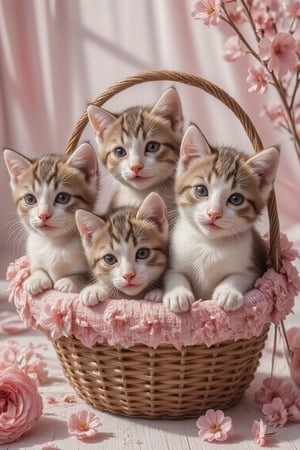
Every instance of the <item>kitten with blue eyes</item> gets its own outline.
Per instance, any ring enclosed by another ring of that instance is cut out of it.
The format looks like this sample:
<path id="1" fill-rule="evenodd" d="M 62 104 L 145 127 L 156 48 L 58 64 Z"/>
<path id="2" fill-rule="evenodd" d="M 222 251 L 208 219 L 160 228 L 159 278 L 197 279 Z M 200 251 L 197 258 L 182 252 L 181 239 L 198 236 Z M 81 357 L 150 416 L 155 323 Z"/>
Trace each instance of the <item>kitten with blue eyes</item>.
<path id="1" fill-rule="evenodd" d="M 63 292 L 79 292 L 91 278 L 91 276 L 75 221 L 75 211 L 80 208 L 92 211 L 96 202 L 99 187 L 97 155 L 89 144 L 85 143 L 78 147 L 70 157 L 63 155 L 49 154 L 37 159 L 31 159 L 11 149 L 4 150 L 4 159 L 9 173 L 12 192 L 18 215 L 27 233 L 26 246 L 26 253 L 29 260 L 30 270 L 30 275 L 24 282 L 24 290 L 33 295 L 37 294 L 45 290 L 53 288 Z"/>
<path id="2" fill-rule="evenodd" d="M 170 269 L 166 272 L 165 285 L 164 306 L 176 312 L 188 311 L 196 299 L 214 299 L 224 310 L 231 311 L 240 308 L 243 304 L 243 294 L 251 288 L 255 281 L 266 269 L 266 257 L 264 245 L 261 238 L 255 229 L 255 222 L 266 205 L 273 186 L 279 160 L 279 149 L 270 147 L 251 157 L 227 147 L 212 148 L 196 125 L 190 125 L 185 133 L 182 142 L 175 183 L 176 199 L 179 214 L 170 241 Z"/>
<path id="3" fill-rule="evenodd" d="M 179 152 L 183 126 L 183 119 L 181 103 L 176 89 L 172 87 L 165 91 L 153 107 L 144 107 L 138 106 L 130 108 L 118 114 L 114 114 L 102 108 L 92 105 L 87 108 L 88 118 L 94 132 L 100 159 L 110 174 L 119 182 L 117 190 L 112 199 L 111 208 L 127 205 L 134 205 L 139 206 L 150 192 L 155 191 L 163 198 L 169 211 L 173 211 L 175 205 L 174 200 L 174 178 Z"/>
<path id="4" fill-rule="evenodd" d="M 96 282 L 92 285 L 87 286 L 80 292 L 80 299 L 86 305 L 93 305 L 111 298 L 143 299 L 151 301 L 162 301 L 162 276 L 167 266 L 168 256 L 168 222 L 166 205 L 159 195 L 151 192 L 142 203 L 140 207 L 128 207 L 118 208 L 105 217 L 99 217 L 89 212 L 80 210 L 76 212 L 76 221 L 82 240 L 88 262 L 93 272 Z"/>

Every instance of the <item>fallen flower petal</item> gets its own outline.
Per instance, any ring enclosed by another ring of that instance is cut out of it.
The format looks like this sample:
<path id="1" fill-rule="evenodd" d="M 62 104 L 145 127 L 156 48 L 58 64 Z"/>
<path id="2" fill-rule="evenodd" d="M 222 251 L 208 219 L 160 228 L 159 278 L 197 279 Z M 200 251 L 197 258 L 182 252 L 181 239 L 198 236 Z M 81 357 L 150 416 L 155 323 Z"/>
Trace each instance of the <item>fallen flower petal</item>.
<path id="1" fill-rule="evenodd" d="M 232 419 L 229 417 L 225 417 L 223 411 L 219 410 L 215 411 L 213 409 L 209 409 L 205 415 L 199 417 L 196 423 L 196 425 L 199 429 L 198 435 L 204 440 L 209 442 L 216 441 L 225 441 L 228 437 L 232 429 Z"/>
<path id="2" fill-rule="evenodd" d="M 97 416 L 93 413 L 86 410 L 82 410 L 72 414 L 68 421 L 68 430 L 71 435 L 75 435 L 79 439 L 83 439 L 91 437 L 97 434 L 99 428 L 102 424 Z"/>
<path id="3" fill-rule="evenodd" d="M 58 447 L 56 443 L 54 442 L 47 442 L 42 445 L 42 450 L 58 450 Z"/>

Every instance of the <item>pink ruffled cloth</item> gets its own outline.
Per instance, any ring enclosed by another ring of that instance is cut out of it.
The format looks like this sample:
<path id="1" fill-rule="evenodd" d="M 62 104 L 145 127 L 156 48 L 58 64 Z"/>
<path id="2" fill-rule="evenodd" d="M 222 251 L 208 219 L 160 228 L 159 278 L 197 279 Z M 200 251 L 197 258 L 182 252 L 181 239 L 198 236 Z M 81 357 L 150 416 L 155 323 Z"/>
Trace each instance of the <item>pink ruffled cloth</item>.
<path id="1" fill-rule="evenodd" d="M 89 347 L 98 342 L 106 342 L 111 345 L 120 345 L 127 348 L 137 344 L 143 344 L 155 348 L 161 344 L 171 344 L 179 349 L 183 346 L 202 344 L 210 346 L 223 341 L 245 339 L 260 335 L 265 325 L 271 322 L 278 324 L 282 320 L 292 311 L 295 297 L 300 290 L 300 279 L 297 271 L 291 262 L 299 255 L 292 245 L 283 234 L 281 238 L 282 267 L 279 273 L 270 268 L 262 277 L 257 280 L 254 289 L 245 294 L 244 306 L 236 311 L 226 312 L 212 300 L 195 302 L 189 312 L 177 314 L 164 308 L 163 303 L 155 303 L 142 300 L 109 300 L 92 307 L 87 307 L 80 302 L 77 294 L 65 294 L 52 290 L 46 291 L 36 296 L 31 296 L 23 290 L 23 283 L 29 274 L 28 262 L 25 256 L 10 264 L 6 275 L 10 282 L 10 292 L 9 301 L 14 303 L 19 314 L 27 326 L 40 331 L 50 340 L 55 340 L 63 336 L 73 335 L 85 345 Z"/>

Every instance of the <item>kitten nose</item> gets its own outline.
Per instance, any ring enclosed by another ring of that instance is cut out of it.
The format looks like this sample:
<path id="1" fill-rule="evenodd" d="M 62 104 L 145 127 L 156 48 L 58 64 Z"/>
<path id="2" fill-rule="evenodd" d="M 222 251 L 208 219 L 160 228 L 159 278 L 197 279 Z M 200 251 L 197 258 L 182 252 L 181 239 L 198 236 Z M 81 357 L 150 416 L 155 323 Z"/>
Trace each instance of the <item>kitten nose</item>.
<path id="1" fill-rule="evenodd" d="M 134 278 L 135 274 L 136 273 L 130 272 L 127 273 L 121 276 L 129 283 L 130 283 L 133 278 Z"/>
<path id="2" fill-rule="evenodd" d="M 141 164 L 135 164 L 130 166 L 131 171 L 135 173 L 135 175 L 138 175 L 139 170 L 143 168 L 143 165 Z"/>
<path id="3" fill-rule="evenodd" d="M 210 211 L 209 210 L 208 215 L 210 218 L 212 223 L 214 223 L 218 218 L 222 217 L 222 214 L 220 212 L 216 211 Z"/>
<path id="4" fill-rule="evenodd" d="M 39 217 L 42 222 L 43 223 L 47 222 L 46 221 L 50 216 L 50 214 L 46 212 L 43 212 L 39 214 Z"/>

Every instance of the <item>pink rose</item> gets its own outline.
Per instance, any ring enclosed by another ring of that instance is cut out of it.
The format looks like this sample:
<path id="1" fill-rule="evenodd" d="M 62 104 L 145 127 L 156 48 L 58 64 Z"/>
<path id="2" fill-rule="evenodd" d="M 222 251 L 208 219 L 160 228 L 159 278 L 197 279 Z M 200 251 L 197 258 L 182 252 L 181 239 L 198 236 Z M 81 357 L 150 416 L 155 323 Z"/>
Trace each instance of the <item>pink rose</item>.
<path id="1" fill-rule="evenodd" d="M 24 433 L 36 425 L 42 413 L 42 399 L 33 380 L 20 369 L 16 366 L 10 366 L 0 374 L 0 445 L 15 441 Z"/>

